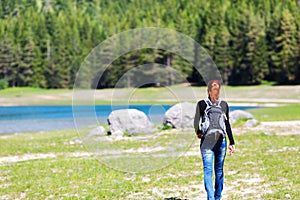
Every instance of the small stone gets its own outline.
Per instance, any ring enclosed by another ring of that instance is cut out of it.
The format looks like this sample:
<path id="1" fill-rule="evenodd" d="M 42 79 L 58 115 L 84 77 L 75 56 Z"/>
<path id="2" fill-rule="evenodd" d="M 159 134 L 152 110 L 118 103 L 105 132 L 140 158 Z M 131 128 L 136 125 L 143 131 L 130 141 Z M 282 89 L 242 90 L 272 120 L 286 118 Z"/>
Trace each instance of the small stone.
<path id="1" fill-rule="evenodd" d="M 273 135 L 270 131 L 266 131 L 263 133 L 267 136 L 273 136 Z"/>
<path id="2" fill-rule="evenodd" d="M 78 139 L 76 139 L 74 140 L 69 142 L 70 145 L 81 144 L 82 144 L 82 141 Z"/>
<path id="3" fill-rule="evenodd" d="M 147 183 L 151 181 L 151 179 L 147 177 L 143 177 L 142 182 Z"/>
<path id="4" fill-rule="evenodd" d="M 26 193 L 21 193 L 20 196 L 20 198 L 26 198 Z"/>
<path id="5" fill-rule="evenodd" d="M 290 199 L 291 199 L 291 195 L 289 194 L 285 194 L 285 198 Z"/>
<path id="6" fill-rule="evenodd" d="M 244 124 L 244 126 L 250 128 L 256 126 L 258 124 L 258 120 L 254 119 L 251 119 L 247 120 Z"/>
<path id="7" fill-rule="evenodd" d="M 107 135 L 106 129 L 102 126 L 97 126 L 97 127 L 93 129 L 89 132 L 89 136 L 98 136 Z"/>
<path id="8" fill-rule="evenodd" d="M 240 119 L 254 119 L 253 115 L 251 113 L 241 110 L 233 110 L 235 111 L 231 111 L 229 114 L 229 120 L 231 124 L 235 123 Z"/>
<path id="9" fill-rule="evenodd" d="M 121 130 L 117 130 L 113 132 L 110 134 L 113 136 L 123 136 L 124 134 Z"/>

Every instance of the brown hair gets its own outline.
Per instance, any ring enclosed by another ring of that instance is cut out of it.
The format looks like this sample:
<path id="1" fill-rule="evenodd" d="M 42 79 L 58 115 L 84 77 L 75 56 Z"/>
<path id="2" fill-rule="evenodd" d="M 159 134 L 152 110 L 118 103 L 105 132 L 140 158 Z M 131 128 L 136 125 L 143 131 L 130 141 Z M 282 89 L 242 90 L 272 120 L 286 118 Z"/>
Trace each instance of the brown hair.
<path id="1" fill-rule="evenodd" d="M 211 91 L 212 88 L 217 85 L 218 85 L 220 90 L 221 86 L 219 80 L 210 80 L 207 85 L 208 91 Z"/>

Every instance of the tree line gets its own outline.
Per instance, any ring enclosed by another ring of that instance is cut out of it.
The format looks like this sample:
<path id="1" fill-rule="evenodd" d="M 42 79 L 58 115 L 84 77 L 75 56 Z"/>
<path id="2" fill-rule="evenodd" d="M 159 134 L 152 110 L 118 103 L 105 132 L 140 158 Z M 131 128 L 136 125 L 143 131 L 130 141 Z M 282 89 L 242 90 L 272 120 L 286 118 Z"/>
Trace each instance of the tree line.
<path id="1" fill-rule="evenodd" d="M 7 81 L 9 87 L 24 86 L 47 88 L 72 88 L 80 65 L 93 48 L 106 39 L 120 32 L 135 28 L 150 27 L 158 27 L 169 28 L 180 32 L 192 38 L 205 48 L 218 67 L 225 85 L 244 85 L 259 84 L 263 81 L 270 81 L 280 84 L 300 84 L 300 7 L 295 0 L 263 0 L 184 0 L 180 1 L 174 0 L 121 0 L 115 1 L 101 0 L 2 0 L 0 3 L 0 81 Z M 180 56 L 162 50 L 150 49 L 141 49 L 129 53 L 114 61 L 111 66 L 104 72 L 104 76 L 98 81 L 96 73 L 92 84 L 99 88 L 114 87 L 122 75 L 134 67 L 149 63 L 155 63 L 170 66 L 182 73 L 188 81 L 197 84 L 203 84 L 203 80 L 196 70 Z M 166 80 L 165 75 L 156 76 L 156 82 L 169 85 L 175 84 L 176 80 Z M 145 73 L 162 74 L 167 70 L 160 67 L 152 67 Z M 131 86 L 130 78 L 126 80 L 124 87 Z"/>

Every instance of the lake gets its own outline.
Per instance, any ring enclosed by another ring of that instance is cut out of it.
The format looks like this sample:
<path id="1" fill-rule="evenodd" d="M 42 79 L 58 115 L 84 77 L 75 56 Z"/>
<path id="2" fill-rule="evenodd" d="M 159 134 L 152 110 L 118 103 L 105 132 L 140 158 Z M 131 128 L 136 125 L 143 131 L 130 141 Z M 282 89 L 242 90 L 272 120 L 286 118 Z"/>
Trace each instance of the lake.
<path id="1" fill-rule="evenodd" d="M 28 132 L 41 131 L 45 131 L 69 129 L 74 129 L 75 127 L 73 117 L 73 112 L 72 106 L 0 106 L 0 134 L 6 134 Z M 100 124 L 105 124 L 108 116 L 112 110 L 127 108 L 134 108 L 139 110 L 145 113 L 149 117 L 150 121 L 155 122 L 162 122 L 164 114 L 172 105 L 131 105 L 127 106 L 123 105 L 118 106 L 104 105 L 97 105 L 92 108 L 96 110 L 91 114 L 90 110 L 91 106 L 76 106 L 76 117 L 80 118 L 81 126 L 86 125 L 91 125 L 91 119 L 96 113 L 97 119 Z M 235 110 L 239 109 L 244 110 L 254 108 L 256 108 L 252 106 L 231 106 L 229 110 Z"/>

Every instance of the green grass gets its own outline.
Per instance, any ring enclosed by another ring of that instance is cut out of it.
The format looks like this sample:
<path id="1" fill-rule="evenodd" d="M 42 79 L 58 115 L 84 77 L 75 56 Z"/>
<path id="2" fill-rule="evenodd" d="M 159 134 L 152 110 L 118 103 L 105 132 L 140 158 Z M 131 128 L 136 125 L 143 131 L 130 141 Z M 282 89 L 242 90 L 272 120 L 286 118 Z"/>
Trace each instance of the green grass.
<path id="1" fill-rule="evenodd" d="M 40 88 L 24 87 L 15 87 L 13 88 L 9 88 L 2 90 L 0 90 L 0 93 L 1 97 L 18 97 L 29 96 L 37 94 L 58 94 L 66 92 L 70 92 L 72 90 L 66 89 L 44 89 Z"/>
<path id="2" fill-rule="evenodd" d="M 43 89 L 39 88 L 23 87 L 18 87 L 14 88 L 9 88 L 2 90 L 0 90 L 0 105 L 71 105 L 72 103 L 72 90 L 68 89 Z"/>
<path id="3" fill-rule="evenodd" d="M 50 134 L 47 132 L 29 133 L 10 135 L 0 135 L 0 156 L 22 155 L 25 154 L 46 153 L 51 152 L 55 153 L 58 152 L 71 152 L 78 151 L 78 149 L 83 149 L 83 146 L 78 144 L 70 145 L 66 145 L 71 142 L 79 139 L 77 132 L 71 130 L 69 131 L 55 131 Z"/>
<path id="4" fill-rule="evenodd" d="M 241 190 L 246 189 L 248 185 L 257 184 L 257 191 L 259 191 L 265 186 L 264 190 L 270 190 L 270 194 L 263 195 L 263 199 L 285 199 L 284 194 L 290 194 L 293 198 L 291 199 L 298 199 L 300 196 L 300 192 L 296 188 L 300 186 L 299 180 L 300 176 L 298 172 L 300 168 L 300 150 L 298 144 L 300 137 L 295 135 L 287 136 L 268 136 L 263 133 L 257 134 L 249 133 L 245 135 L 236 137 L 237 145 L 238 150 L 236 154 L 226 165 L 237 172 L 231 176 L 227 176 L 227 181 L 235 181 L 238 179 L 237 183 L 240 187 Z M 245 180 L 259 177 L 262 179 L 257 183 L 245 184 Z M 245 196 L 240 195 L 236 195 L 235 198 L 245 199 Z M 256 199 L 252 197 L 251 199 Z"/>
<path id="5" fill-rule="evenodd" d="M 257 120 L 262 121 L 285 121 L 296 120 L 300 120 L 300 114 L 299 116 L 300 110 L 300 104 L 293 104 L 285 106 L 270 107 L 254 109 L 247 110 L 254 115 Z"/>
<path id="6" fill-rule="evenodd" d="M 276 85 L 276 82 L 274 81 L 269 81 L 263 80 L 265 81 L 262 81 L 261 85 L 265 85 L 272 86 Z"/>
<path id="7" fill-rule="evenodd" d="M 77 132 L 71 131 L 58 131 L 43 133 L 30 133 L 15 135 L 0 135 L 0 157 L 38 153 L 55 153 L 58 157 L 36 160 L 31 160 L 13 163 L 0 163 L 0 199 L 16 199 L 22 197 L 29 199 L 44 199 L 48 198 L 59 199 L 143 199 L 147 198 L 154 199 L 159 199 L 175 197 L 193 199 L 204 195 L 204 191 L 198 188 L 203 187 L 203 168 L 200 155 L 183 156 L 176 160 L 168 166 L 156 171 L 136 174 L 116 171 L 103 164 L 93 157 L 73 157 L 67 154 L 73 152 L 82 152 L 86 151 L 82 144 L 70 144 L 74 139 L 78 139 Z M 227 191 L 227 199 L 237 200 L 242 199 L 257 199 L 258 195 L 263 199 L 284 199 L 286 194 L 290 194 L 293 199 L 300 199 L 300 193 L 298 189 L 300 187 L 300 151 L 299 147 L 300 137 L 296 135 L 285 136 L 269 135 L 263 133 L 255 134 L 250 131 L 244 135 L 235 136 L 237 152 L 234 156 L 227 155 L 225 166 L 225 187 L 231 188 Z M 198 152 L 198 142 L 195 142 L 190 150 Z M 133 147 L 137 144 L 128 142 L 127 148 Z M 251 192 L 245 194 L 246 190 Z M 119 158 L 114 160 L 118 162 Z"/>

